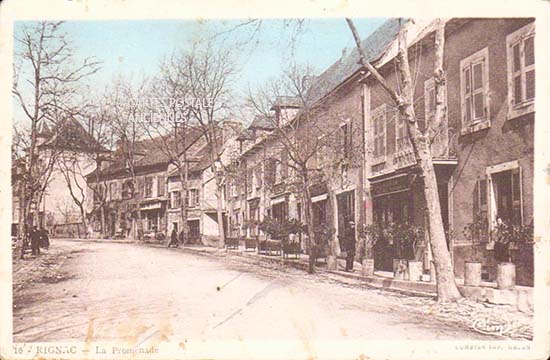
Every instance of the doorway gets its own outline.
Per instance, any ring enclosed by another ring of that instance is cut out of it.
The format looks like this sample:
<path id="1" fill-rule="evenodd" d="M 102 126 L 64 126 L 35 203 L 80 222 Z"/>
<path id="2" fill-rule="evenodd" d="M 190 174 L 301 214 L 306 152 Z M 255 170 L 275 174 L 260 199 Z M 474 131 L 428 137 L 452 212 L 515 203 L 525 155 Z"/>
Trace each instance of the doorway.
<path id="1" fill-rule="evenodd" d="M 339 243 L 341 251 L 345 251 L 344 244 L 346 243 L 342 241 L 348 237 L 355 236 L 355 191 L 351 190 L 337 195 L 336 197 L 337 201 L 338 221 L 338 229 Z"/>

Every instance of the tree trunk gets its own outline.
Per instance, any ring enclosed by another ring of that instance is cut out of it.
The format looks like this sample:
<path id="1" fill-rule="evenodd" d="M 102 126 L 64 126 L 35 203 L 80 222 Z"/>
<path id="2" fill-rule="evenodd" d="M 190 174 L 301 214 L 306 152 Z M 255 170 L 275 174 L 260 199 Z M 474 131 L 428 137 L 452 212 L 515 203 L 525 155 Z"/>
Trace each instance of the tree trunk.
<path id="1" fill-rule="evenodd" d="M 186 160 L 184 152 L 184 162 L 183 166 L 179 165 L 178 168 L 181 185 L 181 195 L 182 200 L 180 206 L 180 217 L 182 226 L 181 230 L 183 233 L 183 238 L 182 240 L 184 244 L 189 241 L 188 237 L 189 229 L 187 225 L 188 209 L 188 169 Z"/>
<path id="2" fill-rule="evenodd" d="M 455 301 L 461 297 L 455 281 L 450 254 L 446 244 L 446 237 L 442 219 L 437 182 L 431 153 L 429 136 L 423 134 L 420 129 L 414 113 L 414 93 L 408 58 L 406 42 L 406 32 L 402 29 L 399 34 L 399 50 L 396 58 L 403 100 L 399 107 L 400 113 L 404 118 L 422 176 L 424 188 L 424 197 L 427 205 L 429 231 L 436 272 L 438 301 L 445 302 Z M 442 60 L 442 52 L 440 55 Z"/>
<path id="3" fill-rule="evenodd" d="M 316 253 L 316 245 L 314 233 L 312 206 L 311 196 L 309 186 L 309 180 L 307 172 L 307 169 L 301 171 L 302 173 L 303 197 L 305 221 L 308 231 L 308 240 L 307 244 L 309 249 L 308 273 L 312 275 L 315 271 Z"/>
<path id="4" fill-rule="evenodd" d="M 434 260 L 437 280 L 438 301 L 443 302 L 455 301 L 461 297 L 455 281 L 450 254 L 447 248 L 441 213 L 437 183 L 431 153 L 429 135 L 424 135 L 419 128 L 414 111 L 414 92 L 407 53 L 406 30 L 402 27 L 398 35 L 398 52 L 396 59 L 401 95 L 394 91 L 378 71 L 368 62 L 361 46 L 359 37 L 352 20 L 346 19 L 354 37 L 360 56 L 360 62 L 373 76 L 382 87 L 390 96 L 399 110 L 399 114 L 404 120 L 407 125 L 407 130 L 424 184 L 424 196 L 426 203 L 429 223 L 428 227 Z M 440 23 L 436 33 L 436 51 L 435 71 L 436 77 L 442 75 L 443 52 L 444 42 L 444 24 Z M 435 121 L 441 121 L 441 103 L 436 106 L 440 118 Z M 441 89 L 437 90 L 439 83 L 436 81 L 436 92 L 439 91 L 438 103 L 441 99 Z"/>
<path id="5" fill-rule="evenodd" d="M 222 193 L 222 189 L 220 184 L 219 175 L 216 175 L 216 188 L 217 210 L 218 229 L 219 233 L 219 240 L 218 247 L 222 249 L 225 245 L 225 231 L 223 221 L 223 208 Z"/>

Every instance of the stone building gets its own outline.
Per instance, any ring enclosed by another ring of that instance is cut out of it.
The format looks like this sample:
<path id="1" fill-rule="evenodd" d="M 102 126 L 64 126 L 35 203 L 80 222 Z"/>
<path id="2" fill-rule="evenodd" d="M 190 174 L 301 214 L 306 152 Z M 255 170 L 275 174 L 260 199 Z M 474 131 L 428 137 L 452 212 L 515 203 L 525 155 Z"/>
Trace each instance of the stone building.
<path id="1" fill-rule="evenodd" d="M 469 259 L 474 246 L 483 253 L 484 277 L 493 281 L 495 269 L 494 241 L 491 236 L 498 220 L 517 225 L 532 223 L 533 203 L 534 75 L 534 19 L 450 19 L 445 24 L 444 70 L 446 74 L 446 118 L 432 145 L 432 155 L 439 187 L 439 194 L 445 228 L 451 235 L 447 240 L 452 256 L 456 275 L 462 278 L 464 261 Z M 422 192 L 422 182 L 415 171 L 411 145 L 402 122 L 381 86 L 371 78 L 367 78 L 366 106 L 367 152 L 367 176 L 373 220 L 383 223 L 390 221 L 411 221 L 422 226 L 426 221 L 426 211 Z M 435 105 L 433 76 L 434 66 L 434 31 L 433 22 L 417 23 L 409 32 L 409 58 L 414 76 L 415 112 L 422 128 L 431 125 Z M 518 258 L 518 284 L 532 284 L 532 248 Z M 391 85 L 396 83 L 396 68 L 393 62 L 396 44 L 385 53 L 379 70 Z M 391 245 L 380 245 L 375 255 L 375 268 L 390 269 L 393 255 Z M 477 237 L 475 244 L 464 235 L 463 228 L 476 221 L 483 221 L 485 229 Z M 431 255 L 427 249 L 425 260 Z"/>

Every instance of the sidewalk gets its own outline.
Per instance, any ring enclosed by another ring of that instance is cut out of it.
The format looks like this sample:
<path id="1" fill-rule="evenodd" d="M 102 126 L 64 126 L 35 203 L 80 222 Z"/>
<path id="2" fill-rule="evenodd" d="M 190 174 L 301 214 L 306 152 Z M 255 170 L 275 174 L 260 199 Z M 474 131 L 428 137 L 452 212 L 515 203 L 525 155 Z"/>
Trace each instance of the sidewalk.
<path id="1" fill-rule="evenodd" d="M 341 278 L 348 278 L 361 281 L 366 285 L 375 288 L 423 296 L 436 297 L 437 291 L 435 282 L 413 281 L 393 279 L 392 272 L 376 271 L 373 276 L 363 276 L 361 264 L 357 262 L 354 263 L 354 272 L 344 272 L 345 260 L 338 259 L 338 270 L 328 270 L 323 262 L 317 262 L 316 271 L 336 275 Z M 518 286 L 509 290 L 501 290 L 497 288 L 495 283 L 483 282 L 480 287 L 464 286 L 463 279 L 456 279 L 460 292 L 467 298 L 477 301 L 500 305 L 509 305 L 523 312 L 530 312 L 534 311 L 533 292 L 533 287 Z M 272 256 L 259 254 L 255 251 L 246 251 L 242 245 L 238 250 L 219 249 L 214 247 L 199 245 L 179 246 L 178 250 L 191 253 L 208 256 L 240 256 L 283 265 L 295 268 L 306 272 L 308 268 L 309 255 L 302 254 L 298 259 L 288 259 L 281 256 Z M 164 247 L 164 245 L 150 243 L 145 245 L 159 247 Z"/>

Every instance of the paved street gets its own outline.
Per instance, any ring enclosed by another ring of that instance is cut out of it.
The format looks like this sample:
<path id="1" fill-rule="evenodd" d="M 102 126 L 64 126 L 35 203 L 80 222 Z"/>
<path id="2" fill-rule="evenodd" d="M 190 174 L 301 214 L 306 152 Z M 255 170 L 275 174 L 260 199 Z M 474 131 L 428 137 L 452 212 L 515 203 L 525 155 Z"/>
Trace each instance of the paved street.
<path id="1" fill-rule="evenodd" d="M 428 315 L 425 310 L 434 300 L 408 296 L 366 288 L 357 284 L 342 284 L 323 274 L 311 276 L 299 270 L 279 267 L 273 264 L 255 264 L 253 260 L 233 256 L 213 257 L 190 254 L 180 250 L 128 244 L 91 243 L 54 240 L 50 253 L 56 252 L 62 261 L 58 274 L 26 285 L 19 278 L 24 271 L 14 272 L 15 291 L 14 326 L 14 341 L 19 342 L 81 340 L 124 340 L 134 342 L 153 337 L 175 341 L 183 339 L 207 340 L 299 339 L 303 341 L 329 339 L 333 340 L 360 339 L 479 339 L 488 337 L 472 330 L 459 322 L 445 321 L 440 317 Z"/>

